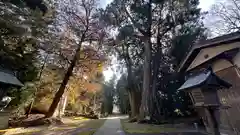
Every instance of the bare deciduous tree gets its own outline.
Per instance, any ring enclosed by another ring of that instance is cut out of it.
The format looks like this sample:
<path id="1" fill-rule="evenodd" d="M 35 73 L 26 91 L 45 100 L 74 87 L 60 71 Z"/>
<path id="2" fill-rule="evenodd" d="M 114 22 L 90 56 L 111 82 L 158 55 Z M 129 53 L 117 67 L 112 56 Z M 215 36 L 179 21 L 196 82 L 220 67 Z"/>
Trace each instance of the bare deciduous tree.
<path id="1" fill-rule="evenodd" d="M 59 1 L 59 11 L 58 15 L 59 21 L 62 25 L 64 28 L 64 26 L 70 28 L 77 43 L 77 45 L 74 53 L 72 53 L 72 58 L 70 62 L 69 66 L 62 82 L 59 89 L 55 95 L 55 96 L 47 114 L 46 113 L 46 117 L 51 117 L 54 113 L 64 92 L 70 78 L 73 72 L 74 68 L 79 60 L 82 45 L 91 44 L 96 41 L 100 41 L 104 36 L 105 35 L 97 16 L 97 1 L 95 0 L 67 0 L 65 1 Z"/>
<path id="2" fill-rule="evenodd" d="M 211 19 L 212 18 L 214 18 L 212 22 L 211 27 L 213 27 L 213 32 L 216 32 L 217 34 L 221 34 L 235 32 L 240 30 L 240 1 L 238 0 L 225 0 L 220 2 L 219 2 L 214 5 L 213 6 L 210 12 Z"/>

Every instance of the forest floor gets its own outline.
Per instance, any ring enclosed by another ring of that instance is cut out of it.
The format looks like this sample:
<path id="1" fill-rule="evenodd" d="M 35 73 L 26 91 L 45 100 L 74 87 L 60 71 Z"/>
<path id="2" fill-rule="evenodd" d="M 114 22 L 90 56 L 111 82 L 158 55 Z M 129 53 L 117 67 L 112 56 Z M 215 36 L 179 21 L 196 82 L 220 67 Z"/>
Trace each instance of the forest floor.
<path id="1" fill-rule="evenodd" d="M 76 118 L 63 118 L 63 120 L 62 120 L 64 124 L 58 125 L 45 126 L 41 126 L 22 128 L 15 128 L 4 130 L 0 130 L 0 134 L 3 135 L 56 135 L 54 134 L 61 135 L 91 135 L 100 127 L 101 127 L 103 123 L 104 125 L 105 119 L 90 120 L 91 119 L 83 119 L 79 117 L 74 117 Z"/>
<path id="2" fill-rule="evenodd" d="M 15 128 L 4 130 L 0 130 L 0 135 L 205 135 L 207 134 L 200 133 L 195 130 L 191 128 L 173 128 L 168 126 L 170 125 L 156 125 L 146 124 L 128 123 L 128 120 L 126 116 L 112 116 L 105 119 L 89 120 L 91 119 L 83 119 L 80 117 L 63 118 L 62 120 L 63 124 L 58 125 L 44 126 L 39 126 L 23 128 Z"/>
<path id="3" fill-rule="evenodd" d="M 164 125 L 160 125 L 146 124 L 130 123 L 129 124 L 128 119 L 121 119 L 121 122 L 122 128 L 126 135 L 206 135 L 206 133 L 199 132 L 191 128 L 185 127 L 178 128 L 174 127 L 172 127 L 169 125 L 168 124 Z"/>

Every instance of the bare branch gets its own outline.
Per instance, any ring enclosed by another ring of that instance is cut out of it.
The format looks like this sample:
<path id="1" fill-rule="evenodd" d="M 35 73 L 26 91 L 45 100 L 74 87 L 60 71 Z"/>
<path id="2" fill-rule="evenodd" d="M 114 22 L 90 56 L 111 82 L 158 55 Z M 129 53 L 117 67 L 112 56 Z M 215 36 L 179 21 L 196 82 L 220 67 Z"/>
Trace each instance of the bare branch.
<path id="1" fill-rule="evenodd" d="M 124 6 L 124 10 L 128 17 L 134 25 L 138 30 L 140 32 L 142 32 L 140 33 L 144 35 L 144 36 L 148 34 L 147 32 L 140 28 L 140 27 L 130 14 L 127 9 L 125 5 Z"/>

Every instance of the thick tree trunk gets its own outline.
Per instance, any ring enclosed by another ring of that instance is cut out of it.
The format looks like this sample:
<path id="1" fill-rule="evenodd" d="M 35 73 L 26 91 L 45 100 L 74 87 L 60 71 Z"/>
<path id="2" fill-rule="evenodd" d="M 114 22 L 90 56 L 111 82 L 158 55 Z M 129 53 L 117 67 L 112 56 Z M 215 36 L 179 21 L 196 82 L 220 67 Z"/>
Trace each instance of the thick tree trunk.
<path id="1" fill-rule="evenodd" d="M 141 96 L 140 92 L 138 92 L 135 90 L 130 90 L 129 92 L 128 90 L 129 96 L 131 110 L 131 114 L 130 117 L 133 118 L 134 118 L 138 117 L 139 113 L 140 104 L 141 100 Z"/>
<path id="2" fill-rule="evenodd" d="M 157 97 L 157 85 L 159 72 L 160 66 L 163 60 L 162 46 L 161 41 L 160 31 L 158 28 L 157 37 L 157 49 L 155 53 L 152 57 L 152 72 L 153 70 L 151 82 L 152 86 L 152 92 L 149 104 L 150 112 L 150 117 L 151 121 L 158 122 L 159 122 L 160 118 L 162 118 L 161 115 L 161 104 L 159 102 L 160 99 Z"/>
<path id="3" fill-rule="evenodd" d="M 161 103 L 158 101 L 162 99 L 159 99 L 158 96 L 157 86 L 159 71 L 161 61 L 161 57 L 162 57 L 160 52 L 157 52 L 153 58 L 152 64 L 153 63 L 152 67 L 153 71 L 152 78 L 152 89 L 151 98 L 149 98 L 150 102 L 149 100 L 149 106 L 150 118 L 152 122 L 159 122 L 161 119 L 162 118 L 161 113 Z M 160 62 L 159 60 L 160 58 Z"/>
<path id="4" fill-rule="evenodd" d="M 152 95 L 150 94 L 151 92 L 150 80 L 151 76 L 151 41 L 149 41 L 149 42 L 145 44 L 145 48 L 144 65 L 144 71 L 143 84 L 142 97 L 140 111 L 140 115 L 139 119 L 140 121 L 145 119 L 145 118 L 149 117 L 149 97 Z"/>
<path id="5" fill-rule="evenodd" d="M 61 84 L 59 89 L 55 95 L 55 96 L 51 105 L 48 111 L 48 112 L 45 117 L 47 118 L 53 116 L 54 113 L 58 105 L 61 98 L 64 93 L 66 86 L 70 78 L 70 77 L 78 59 L 79 59 L 82 42 L 83 42 L 85 38 L 85 34 L 84 32 L 81 38 L 80 42 L 76 51 L 74 57 L 71 62 L 66 74 L 65 75 L 63 80 Z"/>
<path id="6" fill-rule="evenodd" d="M 130 90 L 127 90 L 129 99 L 130 109 L 129 117 L 132 118 L 133 116 L 133 102 Z"/>
<path id="7" fill-rule="evenodd" d="M 137 91 L 136 84 L 134 84 L 135 82 L 133 78 L 132 69 L 132 62 L 128 52 L 129 52 L 128 47 L 125 48 L 123 47 L 122 46 L 123 50 L 126 49 L 125 51 L 126 53 L 125 60 L 127 67 L 128 76 L 127 77 L 128 87 L 127 92 L 128 90 L 129 99 L 131 111 L 130 117 L 133 118 L 137 119 L 137 118 L 139 114 L 139 110 L 141 98 L 141 96 L 139 96 L 139 92 Z"/>
<path id="8" fill-rule="evenodd" d="M 140 115 L 139 120 L 141 123 L 141 121 L 146 119 L 149 120 L 150 113 L 149 112 L 149 103 L 151 96 L 151 82 L 150 80 L 152 76 L 151 68 L 151 64 L 152 48 L 152 44 L 151 40 L 152 34 L 151 29 L 152 31 L 152 0 L 149 0 L 148 5 L 148 11 L 147 9 L 148 19 L 147 17 L 148 23 L 147 21 L 148 27 L 146 32 L 144 35 L 145 39 L 144 52 L 145 50 L 144 59 L 144 69 L 143 84 L 142 97 L 140 111 Z"/>
<path id="9" fill-rule="evenodd" d="M 67 93 L 64 93 L 63 97 L 62 97 L 58 108 L 59 112 L 58 113 L 58 117 L 61 118 L 64 114 L 67 102 Z"/>
<path id="10" fill-rule="evenodd" d="M 133 87 L 134 83 L 131 88 L 131 85 L 128 90 L 129 99 L 131 110 L 131 112 L 130 117 L 133 118 L 138 116 L 139 114 L 140 101 L 141 97 L 139 96 L 138 95 L 139 91 L 138 93 Z"/>

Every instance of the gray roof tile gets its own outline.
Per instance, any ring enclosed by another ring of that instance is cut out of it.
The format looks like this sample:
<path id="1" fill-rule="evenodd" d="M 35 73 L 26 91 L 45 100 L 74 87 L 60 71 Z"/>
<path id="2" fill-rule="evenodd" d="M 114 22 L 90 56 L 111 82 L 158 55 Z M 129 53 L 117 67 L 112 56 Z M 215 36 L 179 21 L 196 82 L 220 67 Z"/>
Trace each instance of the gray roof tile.
<path id="1" fill-rule="evenodd" d="M 0 70 L 0 82 L 13 85 L 19 86 L 23 86 L 23 84 L 13 75 L 8 73 L 2 72 Z"/>
<path id="2" fill-rule="evenodd" d="M 205 82 L 210 75 L 211 75 L 211 71 L 207 71 L 209 72 L 203 72 L 195 76 L 188 78 L 185 82 L 178 90 L 182 90 L 191 88 L 196 87 L 200 85 Z"/>

